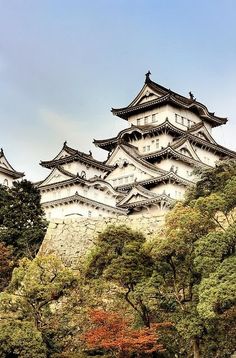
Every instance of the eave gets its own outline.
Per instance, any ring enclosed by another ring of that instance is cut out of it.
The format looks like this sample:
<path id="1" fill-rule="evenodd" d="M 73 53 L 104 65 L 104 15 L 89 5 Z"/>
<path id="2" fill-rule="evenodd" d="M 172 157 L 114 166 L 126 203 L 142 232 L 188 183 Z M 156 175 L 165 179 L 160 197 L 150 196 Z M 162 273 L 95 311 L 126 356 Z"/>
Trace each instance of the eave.
<path id="1" fill-rule="evenodd" d="M 14 179 L 18 179 L 24 177 L 25 174 L 22 172 L 16 172 L 18 171 L 8 169 L 1 166 L 0 167 L 0 172 L 5 174 L 9 176 Z"/>
<path id="2" fill-rule="evenodd" d="M 129 212 L 124 208 L 119 208 L 113 207 L 109 205 L 101 203 L 91 199 L 86 198 L 82 196 L 77 193 L 75 193 L 75 194 L 69 197 L 58 199 L 55 200 L 42 203 L 43 208 L 44 207 L 52 207 L 60 205 L 68 204 L 74 202 L 79 203 L 83 203 L 91 206 L 95 208 L 100 208 L 113 213 L 124 215 L 125 215 Z"/>
<path id="3" fill-rule="evenodd" d="M 200 146 L 212 149 L 213 151 L 220 154 L 224 154 L 224 156 L 228 156 L 232 158 L 236 158 L 236 152 L 228 149 L 218 144 L 212 143 L 194 135 L 190 133 L 186 133 L 174 143 L 171 145 L 173 149 L 177 147 L 186 141 L 186 139 L 189 139 L 190 142 L 200 145 Z"/>
<path id="4" fill-rule="evenodd" d="M 158 203 L 164 202 L 168 204 L 169 205 L 173 204 L 176 201 L 165 194 L 160 194 L 155 197 L 145 200 L 143 200 L 131 203 L 128 203 L 121 206 L 122 208 L 133 209 L 131 208 L 143 207 L 157 204 Z"/>
<path id="5" fill-rule="evenodd" d="M 87 156 L 82 156 L 81 154 L 77 153 L 65 157 L 56 160 L 46 161 L 42 161 L 41 160 L 40 165 L 46 168 L 52 169 L 52 168 L 76 161 L 78 161 L 96 168 L 100 169 L 105 172 L 108 171 L 110 171 L 114 168 L 94 159 L 90 158 Z"/>
<path id="6" fill-rule="evenodd" d="M 140 181 L 134 184 L 130 184 L 117 187 L 118 190 L 121 191 L 127 191 L 131 189 L 137 184 L 144 187 L 147 187 L 152 185 L 155 184 L 168 182 L 168 181 L 177 183 L 187 187 L 194 184 L 192 181 L 186 179 L 179 176 L 175 173 L 171 171 L 166 174 L 155 178 L 145 179 L 147 180 Z"/>
<path id="7" fill-rule="evenodd" d="M 167 118 L 164 122 L 156 126 L 151 125 L 147 126 L 138 126 L 132 125 L 132 126 L 121 131 L 119 133 L 116 137 L 114 137 L 102 140 L 94 140 L 93 142 L 96 146 L 106 150 L 110 151 L 118 144 L 119 140 L 123 139 L 125 135 L 136 133 L 138 133 L 142 136 L 144 136 L 148 134 L 157 133 L 166 130 L 169 132 L 175 133 L 179 135 L 182 135 L 186 132 L 171 124 Z"/>
<path id="8" fill-rule="evenodd" d="M 54 183 L 44 185 L 40 185 L 43 183 L 41 181 L 38 186 L 41 192 L 53 190 L 55 190 L 59 188 L 64 187 L 72 186 L 76 184 L 80 184 L 87 187 L 99 185 L 105 187 L 111 191 L 114 195 L 115 196 L 122 196 L 122 194 L 114 189 L 111 184 L 101 179 L 93 178 L 89 179 L 89 180 L 82 178 L 78 176 L 74 176 L 70 179 L 69 179 Z"/>
<path id="9" fill-rule="evenodd" d="M 214 115 L 214 113 L 209 112 L 206 106 L 199 102 L 195 100 L 191 100 L 172 91 L 166 89 L 166 93 L 160 97 L 150 101 L 132 106 L 125 107 L 121 108 L 112 108 L 111 112 L 115 115 L 123 119 L 127 120 L 131 115 L 140 113 L 144 111 L 158 107 L 163 104 L 170 103 L 176 106 L 181 108 L 188 109 L 194 112 L 197 110 L 200 117 L 211 123 L 212 126 L 215 127 L 227 123 L 227 118 L 218 117 Z"/>
<path id="10" fill-rule="evenodd" d="M 181 153 L 172 148 L 172 146 L 169 146 L 161 150 L 142 156 L 143 159 L 147 160 L 151 160 L 163 157 L 163 156 L 167 156 L 169 155 L 175 158 L 177 158 L 192 165 L 196 167 L 206 168 L 210 168 L 212 167 L 202 162 L 200 162 Z"/>

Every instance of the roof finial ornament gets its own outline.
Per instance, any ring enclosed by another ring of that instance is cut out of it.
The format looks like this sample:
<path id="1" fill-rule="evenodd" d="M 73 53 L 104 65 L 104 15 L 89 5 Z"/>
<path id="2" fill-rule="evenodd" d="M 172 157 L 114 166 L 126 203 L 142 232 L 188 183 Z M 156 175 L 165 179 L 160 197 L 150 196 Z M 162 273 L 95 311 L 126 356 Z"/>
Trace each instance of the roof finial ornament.
<path id="1" fill-rule="evenodd" d="M 193 94 L 190 90 L 189 95 L 190 99 L 193 100 L 195 99 Z"/>
<path id="2" fill-rule="evenodd" d="M 146 76 L 145 83 L 152 81 L 150 79 L 151 72 L 150 71 L 150 70 L 144 75 Z"/>
<path id="3" fill-rule="evenodd" d="M 67 143 L 67 141 L 64 141 L 63 146 L 64 147 L 66 147 Z"/>

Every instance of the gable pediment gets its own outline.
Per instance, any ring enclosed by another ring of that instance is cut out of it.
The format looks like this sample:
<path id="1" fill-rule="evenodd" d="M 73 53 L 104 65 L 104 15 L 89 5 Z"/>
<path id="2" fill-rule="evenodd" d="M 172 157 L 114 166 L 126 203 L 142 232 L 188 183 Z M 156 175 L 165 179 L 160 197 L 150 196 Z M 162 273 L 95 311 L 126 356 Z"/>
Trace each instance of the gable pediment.
<path id="1" fill-rule="evenodd" d="M 41 187 L 50 184 L 52 184 L 60 182 L 71 179 L 71 178 L 75 176 L 71 175 L 68 175 L 64 173 L 61 172 L 58 168 L 54 168 L 47 178 L 38 186 Z"/>
<path id="2" fill-rule="evenodd" d="M 9 170 L 14 171 L 13 167 L 10 165 L 5 156 L 6 155 L 2 155 L 0 159 L 0 166 Z"/>
<path id="3" fill-rule="evenodd" d="M 155 198 L 157 195 L 142 187 L 138 185 L 137 187 L 132 188 L 128 195 L 121 200 L 118 204 L 119 206 L 126 205 L 132 203 L 143 201 Z"/>
<path id="4" fill-rule="evenodd" d="M 145 84 L 139 93 L 135 98 L 130 104 L 128 107 L 133 107 L 137 105 L 149 102 L 159 98 L 163 96 L 163 94 L 161 94 L 156 91 L 147 84 Z"/>
<path id="5" fill-rule="evenodd" d="M 204 125 L 204 123 L 199 129 L 193 130 L 192 129 L 191 134 L 200 138 L 211 143 L 216 144 L 216 142 L 211 135 L 207 129 Z"/>
<path id="6" fill-rule="evenodd" d="M 70 154 L 63 148 L 53 160 L 55 160 L 62 159 L 62 158 L 70 156 L 72 154 Z"/>
<path id="7" fill-rule="evenodd" d="M 200 160 L 198 156 L 192 146 L 188 139 L 187 138 L 184 142 L 179 145 L 176 145 L 174 148 L 176 151 L 181 153 L 182 154 L 191 158 L 199 161 Z"/>
<path id="8" fill-rule="evenodd" d="M 158 168 L 155 168 L 154 165 L 150 164 L 151 163 L 146 162 L 140 158 L 139 157 L 138 151 L 130 147 L 126 147 L 125 145 L 118 145 L 115 149 L 110 157 L 107 161 L 107 165 L 115 166 L 117 168 L 123 169 L 125 172 L 127 166 L 131 166 L 144 173 L 152 177 L 159 175 L 161 175 L 161 173 L 159 173 Z"/>

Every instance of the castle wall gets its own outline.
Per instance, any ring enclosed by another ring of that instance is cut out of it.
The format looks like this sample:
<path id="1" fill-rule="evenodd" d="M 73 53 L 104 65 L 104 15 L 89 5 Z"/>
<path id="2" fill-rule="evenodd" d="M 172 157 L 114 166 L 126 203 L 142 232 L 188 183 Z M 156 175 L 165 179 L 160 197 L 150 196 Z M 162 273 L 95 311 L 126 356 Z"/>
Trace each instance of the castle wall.
<path id="1" fill-rule="evenodd" d="M 146 236 L 147 240 L 151 240 L 155 236 L 162 232 L 164 221 L 164 216 L 153 216 L 143 215 L 141 216 L 122 216 L 93 219 L 91 218 L 78 218 L 78 217 L 62 219 L 56 219 L 51 221 L 48 227 L 47 233 L 41 246 L 39 254 L 46 254 L 53 253 L 59 256 L 66 265 L 70 265 L 75 268 L 82 262 L 83 262 L 89 251 L 94 247 L 98 234 L 104 231 L 108 225 L 125 225 L 135 230 L 139 230 Z"/>

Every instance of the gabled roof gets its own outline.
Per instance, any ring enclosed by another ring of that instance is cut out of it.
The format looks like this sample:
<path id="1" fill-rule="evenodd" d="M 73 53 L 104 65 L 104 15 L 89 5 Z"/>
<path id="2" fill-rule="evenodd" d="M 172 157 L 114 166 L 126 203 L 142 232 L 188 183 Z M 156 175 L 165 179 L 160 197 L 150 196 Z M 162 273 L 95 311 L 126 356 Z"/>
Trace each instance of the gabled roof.
<path id="1" fill-rule="evenodd" d="M 173 148 L 177 148 L 188 140 L 190 142 L 200 146 L 208 148 L 217 153 L 225 156 L 225 157 L 236 158 L 236 152 L 228 149 L 218 144 L 209 141 L 195 135 L 190 132 L 185 132 L 184 135 L 177 139 L 176 140 L 172 145 Z"/>
<path id="2" fill-rule="evenodd" d="M 189 133 L 195 135 L 195 136 L 201 134 L 203 140 L 205 136 L 205 140 L 210 142 L 211 143 L 217 144 L 216 142 L 207 129 L 203 122 L 200 122 L 195 124 L 188 129 L 186 133 Z"/>
<path id="3" fill-rule="evenodd" d="M 132 203 L 138 201 L 143 200 L 141 201 L 146 200 L 156 198 L 156 194 L 148 190 L 137 184 L 131 190 L 128 195 L 123 198 L 122 200 L 116 205 L 121 206 L 128 204 L 134 197 L 134 201 L 132 201 Z"/>
<path id="4" fill-rule="evenodd" d="M 169 182 L 174 182 L 180 184 L 184 186 L 189 186 L 193 184 L 193 182 L 184 178 L 181 177 L 174 172 L 172 171 L 170 171 L 167 173 L 157 177 L 144 180 L 138 182 L 138 185 L 142 187 L 149 187 L 156 184 L 160 183 Z M 133 184 L 130 184 L 119 186 L 118 190 L 121 191 L 125 191 L 129 190 L 137 185 L 136 183 L 131 183 Z"/>
<path id="5" fill-rule="evenodd" d="M 23 172 L 19 172 L 14 169 L 10 164 L 7 159 L 2 148 L 1 147 L 0 154 L 0 172 L 9 176 L 14 179 L 18 179 L 24 176 L 24 174 Z"/>
<path id="6" fill-rule="evenodd" d="M 167 204 L 167 206 L 169 206 L 175 202 L 175 200 L 165 194 L 157 194 L 151 198 L 149 198 L 137 201 L 132 202 L 128 202 L 121 205 L 118 205 L 122 208 L 126 208 L 130 209 L 147 206 L 155 205 L 163 202 Z"/>
<path id="7" fill-rule="evenodd" d="M 122 196 L 122 194 L 114 189 L 111 184 L 104 180 L 97 177 L 91 178 L 89 179 L 83 178 L 77 174 L 78 175 L 74 175 L 65 170 L 61 167 L 57 167 L 53 169 L 53 170 L 48 176 L 45 180 L 38 183 L 38 186 L 41 191 L 43 190 L 47 190 L 60 188 L 62 187 L 71 186 L 75 184 L 81 184 L 84 186 L 91 187 L 89 186 L 96 187 L 94 186 L 101 187 L 105 187 L 117 197 Z M 59 181 L 51 182 L 49 180 L 51 177 L 52 179 L 56 172 L 60 172 L 64 175 L 64 179 Z"/>
<path id="8" fill-rule="evenodd" d="M 198 168 L 198 167 L 203 168 L 210 168 L 212 167 L 200 161 L 197 161 L 197 160 L 183 154 L 174 149 L 171 145 L 170 145 L 165 148 L 161 150 L 147 154 L 143 155 L 142 159 L 143 158 L 147 160 L 156 160 L 156 159 L 170 156 L 176 158 L 177 158 Z"/>
<path id="9" fill-rule="evenodd" d="M 108 158 L 107 163 L 109 165 L 113 162 L 112 166 L 114 167 L 114 159 L 118 152 L 120 151 L 124 153 L 130 158 L 133 163 L 136 163 L 137 166 L 140 167 L 152 176 L 156 176 L 158 174 L 160 175 L 167 172 L 162 169 L 160 169 L 145 160 L 146 159 L 141 158 L 139 152 L 138 152 L 136 147 L 123 143 L 124 144 L 119 144 L 113 151 L 110 157 Z"/>
<path id="10" fill-rule="evenodd" d="M 97 146 L 103 149 L 107 150 L 111 150 L 116 146 L 118 142 L 125 138 L 126 136 L 138 133 L 142 136 L 144 136 L 151 133 L 158 133 L 162 131 L 166 130 L 169 132 L 175 133 L 177 135 L 182 135 L 186 132 L 185 131 L 180 129 L 169 122 L 168 118 L 166 118 L 166 120 L 158 125 L 154 126 L 152 125 L 148 125 L 138 126 L 134 125 L 119 132 L 117 136 L 115 137 L 102 140 L 96 140 L 94 139 L 93 143 Z"/>
<path id="11" fill-rule="evenodd" d="M 93 167 L 95 167 L 102 170 L 103 171 L 110 171 L 113 169 L 102 162 L 97 160 L 92 157 L 92 153 L 88 154 L 85 153 L 74 149 L 68 146 L 66 142 L 65 142 L 62 149 L 61 150 L 57 156 L 53 159 L 49 161 L 41 161 L 40 164 L 42 166 L 50 169 L 61 165 L 64 164 L 76 161 L 78 161 L 82 163 L 87 164 Z"/>
<path id="12" fill-rule="evenodd" d="M 42 181 L 38 184 L 38 188 L 43 187 L 50 185 L 51 186 L 56 184 L 70 179 L 75 177 L 76 176 L 62 168 L 61 166 L 56 166 L 58 167 L 54 167 L 48 176 Z M 60 180 L 52 181 L 55 176 L 59 176 L 60 174 Z"/>
<path id="13" fill-rule="evenodd" d="M 126 215 L 128 211 L 124 208 L 118 208 L 90 199 L 80 195 L 76 192 L 74 195 L 64 198 L 42 203 L 43 208 L 44 207 L 51 207 L 68 203 L 74 202 L 87 204 L 96 209 L 96 208 L 100 208 L 113 213 L 118 214 Z"/>
<path id="14" fill-rule="evenodd" d="M 148 77 L 145 82 L 141 90 L 132 102 L 128 106 L 121 108 L 112 108 L 112 113 L 117 116 L 126 120 L 128 120 L 129 116 L 133 114 L 139 113 L 152 108 L 158 107 L 166 103 L 171 103 L 176 106 L 181 108 L 188 109 L 194 112 L 197 112 L 200 117 L 209 122 L 210 122 L 213 127 L 221 125 L 227 123 L 227 118 L 222 118 L 217 116 L 213 113 L 208 111 L 207 107 L 201 103 L 197 101 L 192 96 L 188 98 L 177 93 L 158 84 L 154 82 Z M 147 100 L 145 102 L 144 100 L 145 95 Z"/>

